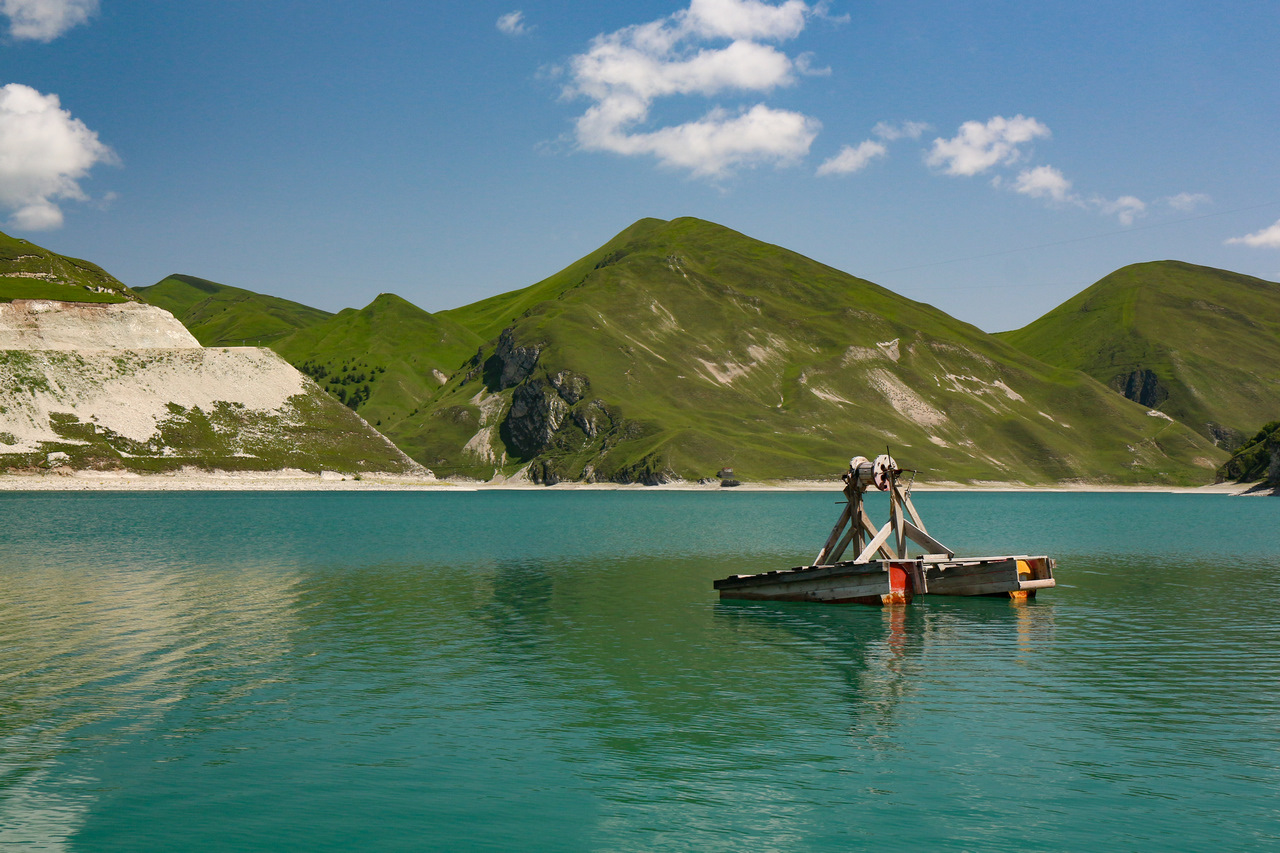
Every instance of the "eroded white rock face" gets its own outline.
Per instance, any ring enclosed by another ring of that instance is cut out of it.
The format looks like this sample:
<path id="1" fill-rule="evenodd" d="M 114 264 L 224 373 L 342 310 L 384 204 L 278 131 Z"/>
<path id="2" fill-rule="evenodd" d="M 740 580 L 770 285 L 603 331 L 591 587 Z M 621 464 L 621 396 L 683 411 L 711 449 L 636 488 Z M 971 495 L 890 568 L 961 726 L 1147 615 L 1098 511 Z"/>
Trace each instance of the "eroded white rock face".
<path id="1" fill-rule="evenodd" d="M 304 377 L 271 350 L 255 348 L 172 348 L 113 351 L 35 351 L 16 360 L 12 355 L 0 358 L 0 446 L 0 452 L 30 452 L 49 442 L 62 441 L 51 422 L 58 413 L 112 431 L 131 440 L 144 443 L 156 436 L 159 424 L 171 414 L 170 406 L 210 411 L 220 402 L 241 406 L 246 410 L 290 422 L 290 398 L 304 391 Z"/>
<path id="2" fill-rule="evenodd" d="M 102 305 L 26 299 L 0 305 L 0 461 L 22 467 L 62 468 L 82 466 L 155 470 L 155 460 L 197 460 L 201 466 L 240 470 L 242 466 L 315 469 L 345 464 L 352 470 L 425 471 L 364 421 L 344 407 L 271 350 L 257 347 L 205 348 L 167 311 L 138 303 Z"/>
<path id="3" fill-rule="evenodd" d="M 167 311 L 154 306 L 130 302 L 114 304 L 71 303 L 48 300 L 16 300 L 10 303 L 0 303 L 0 350 L 77 350 L 128 349 L 198 349 L 201 345 L 188 330 Z"/>

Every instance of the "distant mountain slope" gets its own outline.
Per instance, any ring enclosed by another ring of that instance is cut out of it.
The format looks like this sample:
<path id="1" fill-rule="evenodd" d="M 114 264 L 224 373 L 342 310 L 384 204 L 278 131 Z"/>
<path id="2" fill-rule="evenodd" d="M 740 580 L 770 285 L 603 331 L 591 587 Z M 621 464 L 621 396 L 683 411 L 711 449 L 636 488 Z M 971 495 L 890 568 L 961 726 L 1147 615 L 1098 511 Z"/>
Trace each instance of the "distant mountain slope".
<path id="1" fill-rule="evenodd" d="M 428 408 L 397 426 L 400 446 L 432 468 L 486 476 L 528 463 L 535 481 L 589 478 L 631 480 L 708 476 L 726 464 L 748 479 L 831 475 L 847 457 L 892 446 L 903 462 L 929 470 L 929 478 L 1203 482 L 1225 456 L 1187 428 L 1122 398 L 1081 373 L 1051 367 L 942 312 L 791 252 L 698 219 L 641 220 L 601 248 L 539 284 L 441 314 L 487 339 L 481 354 L 454 376 Z"/>
<path id="2" fill-rule="evenodd" d="M 185 325 L 204 346 L 253 344 L 269 345 L 285 336 L 328 319 L 333 314 L 295 302 L 186 275 L 174 274 L 153 285 L 136 289 L 136 293 L 145 301 L 169 311 Z"/>
<path id="3" fill-rule="evenodd" d="M 399 443 L 397 425 L 438 394 L 443 384 L 484 342 L 478 335 L 450 320 L 429 313 L 392 294 L 381 294 L 363 309 L 348 309 L 273 343 L 273 349 Z"/>
<path id="4" fill-rule="evenodd" d="M 1226 446 L 1234 446 L 1260 423 L 1280 417 L 1280 284 L 1230 272 L 1173 261 L 1162 261 L 1128 266 L 1114 272 L 1022 329 L 1000 334 L 1000 338 L 1046 363 L 1082 370 L 1127 397 L 1166 414 Z"/>
<path id="5" fill-rule="evenodd" d="M 117 303 L 135 298 L 131 290 L 96 264 L 58 254 L 24 240 L 0 233 L 0 303 L 18 299 L 47 299 L 72 302 Z"/>

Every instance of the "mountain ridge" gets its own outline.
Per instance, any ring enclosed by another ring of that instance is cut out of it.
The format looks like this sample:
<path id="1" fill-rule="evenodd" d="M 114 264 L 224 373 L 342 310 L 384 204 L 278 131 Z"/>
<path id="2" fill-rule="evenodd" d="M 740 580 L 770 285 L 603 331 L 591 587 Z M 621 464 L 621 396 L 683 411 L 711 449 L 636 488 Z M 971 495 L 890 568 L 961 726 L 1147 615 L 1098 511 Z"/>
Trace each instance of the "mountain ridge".
<path id="1" fill-rule="evenodd" d="M 155 284 L 135 289 L 139 297 L 170 312 L 188 327 L 203 346 L 268 344 L 299 330 L 323 321 L 332 315 L 328 312 L 288 300 L 255 292 L 184 274 L 171 274 Z"/>
<path id="2" fill-rule="evenodd" d="M 1188 478 L 1218 457 L 1203 447 L 1165 472 L 1155 432 L 1184 454 L 1198 442 L 1166 421 L 1159 425 L 1082 375 L 1050 367 L 934 308 L 784 249 L 688 216 L 668 222 L 641 220 L 598 249 L 535 285 L 443 313 L 488 333 L 507 324 L 485 347 L 467 372 L 454 377 L 431 406 L 418 437 L 432 464 L 472 473 L 526 464 L 533 480 L 697 477 L 727 464 L 755 478 L 820 475 L 830 467 L 814 460 L 844 457 L 888 439 L 959 478 L 1125 477 L 1124 467 L 1146 470 L 1143 476 Z M 1071 405 L 1097 408 L 1116 418 L 1128 446 L 1109 465 L 1086 461 L 1102 449 L 1086 434 L 1066 435 L 1051 415 L 1033 410 L 1005 379 L 1013 376 L 1052 410 L 1045 387 L 1053 383 Z"/>
<path id="3" fill-rule="evenodd" d="M 1227 454 L 1159 408 L 1138 404 L 1077 369 L 1046 363 L 1012 344 L 931 307 L 785 249 L 696 218 L 640 219 L 598 248 L 537 283 L 433 314 L 386 293 L 361 309 L 348 309 L 278 338 L 272 346 L 389 434 L 414 459 L 445 474 L 482 479 L 525 476 L 536 482 L 611 480 L 649 482 L 707 477 L 726 465 L 750 480 L 830 476 L 834 460 L 891 443 L 917 466 L 954 480 L 1085 481 L 1190 483 L 1207 481 Z M 400 365 L 395 394 L 387 391 L 393 363 Z"/>
<path id="4" fill-rule="evenodd" d="M 1280 416 L 1280 284 L 1224 270 L 1167 260 L 1128 265 L 1110 274 L 1022 328 L 996 335 L 1040 360 L 1066 368 L 1082 370 L 1127 397 L 1173 417 L 1230 450 L 1264 423 Z"/>

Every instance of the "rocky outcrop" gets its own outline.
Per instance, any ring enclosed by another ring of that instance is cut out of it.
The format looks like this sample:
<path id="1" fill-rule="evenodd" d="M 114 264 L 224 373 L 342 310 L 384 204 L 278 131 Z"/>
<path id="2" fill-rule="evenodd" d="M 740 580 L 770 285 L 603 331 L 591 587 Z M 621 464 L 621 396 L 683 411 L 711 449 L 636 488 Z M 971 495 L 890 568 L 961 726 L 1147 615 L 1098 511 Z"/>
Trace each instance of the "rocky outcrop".
<path id="1" fill-rule="evenodd" d="M 653 456 L 649 456 L 632 465 L 619 469 L 612 478 L 613 482 L 624 483 L 639 483 L 645 485 L 660 485 L 680 479 L 670 468 Z"/>
<path id="2" fill-rule="evenodd" d="M 586 396 L 590 388 L 590 383 L 586 377 L 578 375 L 566 370 L 562 370 L 549 377 L 551 383 L 561 398 L 570 405 L 574 405 Z"/>
<path id="3" fill-rule="evenodd" d="M 500 333 L 494 354 L 485 364 L 486 383 L 495 391 L 515 387 L 532 375 L 542 350 L 542 345 L 516 345 L 511 328 Z"/>
<path id="4" fill-rule="evenodd" d="M 136 302 L 112 303 L 73 303 L 48 300 L 15 300 L 9 303 L 0 303 L 0 350 L 89 350 L 112 349 L 179 349 L 200 348 L 199 342 L 172 314 L 160 308 Z"/>
<path id="5" fill-rule="evenodd" d="M 563 422 L 569 406 L 552 389 L 539 380 L 532 380 L 518 387 L 512 395 L 512 402 L 503 426 L 503 436 L 510 448 L 522 458 L 531 458 L 549 447 L 556 432 Z"/>
<path id="6" fill-rule="evenodd" d="M 1151 409 L 1156 409 L 1168 399 L 1169 393 L 1152 370 L 1141 368 L 1128 373 L 1118 375 L 1111 380 L 1110 386 L 1127 398 Z"/>
<path id="7" fill-rule="evenodd" d="M 570 414 L 572 421 L 583 433 L 589 439 L 594 439 L 599 435 L 610 430 L 615 424 L 603 400 L 594 400 L 589 403 L 581 406 L 575 407 Z"/>

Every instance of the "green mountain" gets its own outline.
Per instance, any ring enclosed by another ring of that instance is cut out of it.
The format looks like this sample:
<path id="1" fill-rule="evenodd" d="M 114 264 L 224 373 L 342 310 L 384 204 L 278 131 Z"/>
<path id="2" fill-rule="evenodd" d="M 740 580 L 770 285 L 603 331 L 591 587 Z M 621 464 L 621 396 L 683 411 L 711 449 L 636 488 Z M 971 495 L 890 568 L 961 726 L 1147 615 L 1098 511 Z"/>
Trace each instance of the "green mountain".
<path id="1" fill-rule="evenodd" d="M 1172 417 L 1227 448 L 1234 447 L 1262 423 L 1280 417 L 1280 284 L 1221 270 L 1173 261 L 1129 265 L 1111 274 L 1022 329 L 1000 334 L 1001 339 L 1048 364 L 1081 370 L 1130 399 Z"/>
<path id="2" fill-rule="evenodd" d="M 117 303 L 135 299 L 132 291 L 100 267 L 89 262 L 57 254 L 22 239 L 0 233 L 0 302 L 10 302 L 16 299 L 46 299 L 72 302 Z"/>
<path id="3" fill-rule="evenodd" d="M 272 348 L 412 454 L 415 446 L 411 435 L 400 431 L 400 426 L 438 393 L 445 381 L 477 351 L 483 340 L 475 333 L 449 319 L 429 313 L 392 294 L 381 294 L 363 309 L 346 309 L 320 322 L 300 330 L 272 344 Z"/>
<path id="4" fill-rule="evenodd" d="M 319 323 L 333 316 L 328 312 L 283 299 L 186 275 L 174 274 L 153 285 L 136 289 L 136 293 L 145 301 L 168 311 L 181 321 L 204 346 L 239 346 L 243 344 L 269 345 L 296 331 Z"/>
<path id="5" fill-rule="evenodd" d="M 1225 456 L 1207 441 L 1169 418 L 1156 417 L 1080 372 L 1049 366 L 947 314 L 779 247 L 760 242 L 710 222 L 641 220 L 596 251 L 540 283 L 437 315 L 469 328 L 486 341 L 480 351 L 419 413 L 396 425 L 397 440 L 413 457 L 439 472 L 489 477 L 497 470 L 510 474 L 526 464 L 535 482 L 569 479 L 655 480 L 709 476 L 725 465 L 747 479 L 830 476 L 853 454 L 876 454 L 889 443 L 902 462 L 927 470 L 930 479 L 1051 481 L 1076 478 L 1136 482 L 1204 482 Z"/>

